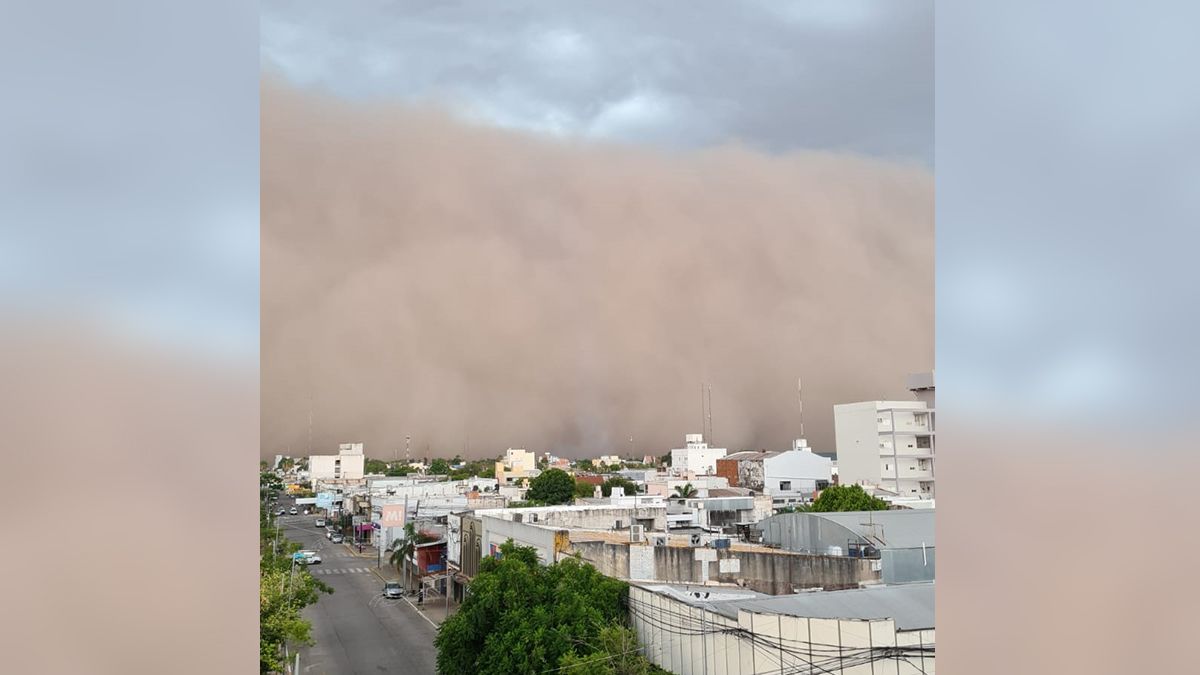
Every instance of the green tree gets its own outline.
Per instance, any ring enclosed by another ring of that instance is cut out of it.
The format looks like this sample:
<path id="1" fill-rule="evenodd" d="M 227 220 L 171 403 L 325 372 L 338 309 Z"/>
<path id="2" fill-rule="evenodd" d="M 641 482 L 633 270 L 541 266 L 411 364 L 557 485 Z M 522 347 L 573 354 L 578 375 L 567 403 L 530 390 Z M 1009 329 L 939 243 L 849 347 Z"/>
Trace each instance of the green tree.
<path id="1" fill-rule="evenodd" d="M 590 498 L 594 496 L 594 491 L 595 485 L 582 481 L 576 481 L 574 493 L 575 497 Z"/>
<path id="2" fill-rule="evenodd" d="M 576 467 L 580 471 L 591 472 L 595 472 L 595 467 L 592 460 L 588 459 L 577 460 Z"/>
<path id="3" fill-rule="evenodd" d="M 560 672 L 566 675 L 648 675 L 655 669 L 641 653 L 636 635 L 630 628 L 617 624 L 612 624 L 600 629 L 595 650 L 581 655 L 571 652 L 563 655 L 558 662 Z"/>
<path id="4" fill-rule="evenodd" d="M 627 597 L 628 587 L 624 582 L 601 575 L 594 567 L 572 557 L 547 567 L 540 565 L 534 548 L 517 546 L 510 540 L 500 547 L 500 558 L 484 558 L 461 609 L 441 624 L 435 643 L 438 650 L 437 669 L 442 675 L 469 673 L 480 675 L 555 672 L 565 655 L 587 653 L 605 649 L 601 635 L 607 627 L 620 626 L 625 614 L 622 604 Z"/>
<path id="5" fill-rule="evenodd" d="M 618 476 L 614 476 L 607 479 L 602 485 L 602 492 L 605 497 L 611 496 L 612 487 L 623 487 L 625 496 L 632 496 L 638 493 L 637 485 L 632 481 L 626 478 Z"/>
<path id="6" fill-rule="evenodd" d="M 392 542 L 388 550 L 390 552 L 389 563 L 399 571 L 403 570 L 406 588 L 410 587 L 411 573 L 408 563 L 412 558 L 418 544 L 430 542 L 430 537 L 416 530 L 415 525 L 410 521 L 404 525 L 404 533 L 403 537 Z"/>
<path id="7" fill-rule="evenodd" d="M 886 510 L 890 507 L 886 501 L 871 496 L 859 485 L 833 485 L 821 490 L 819 496 L 811 505 L 811 510 L 817 512 L 867 511 L 878 510 Z"/>
<path id="8" fill-rule="evenodd" d="M 382 460 L 372 459 L 366 459 L 364 463 L 364 472 L 368 474 L 384 474 L 388 469 L 388 464 Z"/>
<path id="9" fill-rule="evenodd" d="M 695 497 L 697 494 L 697 490 L 690 482 L 684 485 L 675 487 L 676 498 L 683 499 Z"/>
<path id="10" fill-rule="evenodd" d="M 283 671 L 282 650 L 284 643 L 312 644 L 311 624 L 300 615 L 302 609 L 318 601 L 320 593 L 332 593 L 333 589 L 313 577 L 304 566 L 296 563 L 292 557 L 300 548 L 300 544 L 288 541 L 282 534 L 282 529 L 271 525 L 267 512 L 260 514 L 260 673 L 274 673 Z"/>
<path id="11" fill-rule="evenodd" d="M 574 496 L 575 484 L 575 479 L 564 471 L 560 469 L 549 469 L 530 481 L 530 487 L 526 495 L 527 499 L 548 504 L 561 504 L 570 502 Z"/>
<path id="12" fill-rule="evenodd" d="M 449 474 L 451 470 L 449 462 L 442 458 L 435 458 L 429 466 L 428 473 L 435 475 L 444 475 Z"/>

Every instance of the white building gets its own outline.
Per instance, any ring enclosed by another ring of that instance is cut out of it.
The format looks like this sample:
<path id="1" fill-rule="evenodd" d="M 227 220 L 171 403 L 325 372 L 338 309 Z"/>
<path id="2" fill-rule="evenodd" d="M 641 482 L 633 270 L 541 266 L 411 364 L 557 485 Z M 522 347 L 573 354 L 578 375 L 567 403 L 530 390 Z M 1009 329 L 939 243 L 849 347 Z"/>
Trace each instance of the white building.
<path id="1" fill-rule="evenodd" d="M 619 456 L 613 455 L 600 456 L 597 460 L 592 463 L 598 468 L 606 468 L 612 465 L 620 465 L 623 463 Z"/>
<path id="2" fill-rule="evenodd" d="M 726 448 L 711 448 L 704 440 L 702 434 L 686 434 L 684 448 L 672 449 L 671 454 L 671 472 L 677 474 L 682 474 L 688 472 L 698 475 L 710 475 L 716 472 L 716 460 L 726 456 L 728 452 Z"/>
<path id="3" fill-rule="evenodd" d="M 658 666 L 678 675 L 784 673 L 836 673 L 840 675 L 900 675 L 933 674 L 935 670 L 934 584 L 927 582 L 857 589 L 768 596 L 743 588 L 649 584 L 631 584 L 628 601 L 631 624 L 648 659 Z"/>
<path id="4" fill-rule="evenodd" d="M 731 454 L 717 461 L 717 472 L 728 479 L 731 486 L 746 488 L 772 497 L 774 505 L 780 507 L 799 502 L 810 500 L 815 491 L 828 485 L 832 480 L 832 460 L 812 452 L 804 439 L 796 439 L 790 451 L 744 451 Z"/>
<path id="5" fill-rule="evenodd" d="M 935 478 L 934 409 L 928 407 L 924 401 L 869 401 L 834 406 L 834 415 L 839 481 L 842 485 L 861 484 L 877 485 L 904 497 L 934 498 L 935 492 Z"/>
<path id="6" fill-rule="evenodd" d="M 365 458 L 362 443 L 348 443 L 339 445 L 339 453 L 335 455 L 313 455 L 309 457 L 309 466 L 308 472 L 310 481 L 361 481 L 364 477 Z"/>
<path id="7" fill-rule="evenodd" d="M 928 408 L 932 409 L 936 408 L 935 397 L 934 372 L 931 371 L 923 373 L 910 374 L 907 379 L 907 387 L 913 394 L 917 400 L 924 402 Z"/>
<path id="8" fill-rule="evenodd" d="M 495 476 L 500 485 L 512 484 L 525 478 L 531 478 L 538 475 L 536 454 L 523 449 L 509 448 L 502 460 L 495 463 Z"/>

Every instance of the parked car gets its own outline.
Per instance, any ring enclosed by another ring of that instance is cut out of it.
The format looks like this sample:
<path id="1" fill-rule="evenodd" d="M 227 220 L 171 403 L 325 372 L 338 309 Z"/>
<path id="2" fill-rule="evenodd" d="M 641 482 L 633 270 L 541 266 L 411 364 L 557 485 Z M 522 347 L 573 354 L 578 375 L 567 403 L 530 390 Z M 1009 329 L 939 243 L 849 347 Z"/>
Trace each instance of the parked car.
<path id="1" fill-rule="evenodd" d="M 332 543 L 337 544 L 343 543 L 345 537 L 340 533 L 333 533 L 330 538 Z"/>
<path id="2" fill-rule="evenodd" d="M 318 518 L 315 522 L 315 526 L 319 528 L 323 528 L 326 524 L 324 519 L 322 518 Z"/>
<path id="3" fill-rule="evenodd" d="M 398 582 L 393 581 L 391 582 L 386 582 L 383 591 L 383 595 L 387 598 L 392 599 L 401 598 L 403 595 L 403 590 L 401 584 Z"/>
<path id="4" fill-rule="evenodd" d="M 302 550 L 294 554 L 294 558 L 298 563 L 307 565 L 312 564 L 320 564 L 322 561 L 319 555 L 316 551 L 308 550 Z"/>
<path id="5" fill-rule="evenodd" d="M 285 509 L 280 508 L 276 514 L 278 516 L 282 516 L 286 514 L 286 513 Z"/>
<path id="6" fill-rule="evenodd" d="M 290 514 L 293 515 L 297 515 L 298 511 L 296 507 L 294 505 L 290 510 Z"/>
<path id="7" fill-rule="evenodd" d="M 325 535 L 327 539 L 331 539 L 332 537 L 335 532 L 334 528 L 331 526 L 326 526 L 326 531 Z"/>

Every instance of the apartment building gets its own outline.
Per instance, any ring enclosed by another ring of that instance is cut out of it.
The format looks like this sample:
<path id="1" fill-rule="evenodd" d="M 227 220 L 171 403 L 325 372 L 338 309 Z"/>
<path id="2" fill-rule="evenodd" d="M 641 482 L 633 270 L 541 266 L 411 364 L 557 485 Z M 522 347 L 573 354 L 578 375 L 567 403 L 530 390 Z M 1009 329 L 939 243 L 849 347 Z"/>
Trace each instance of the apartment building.
<path id="1" fill-rule="evenodd" d="M 862 484 L 877 485 L 902 497 L 935 498 L 935 410 L 922 401 L 868 401 L 834 406 L 834 417 L 839 481 L 843 484 Z"/>
<path id="2" fill-rule="evenodd" d="M 495 463 L 495 477 L 500 485 L 509 485 L 527 478 L 535 477 L 538 473 L 536 455 L 524 449 L 509 448 L 503 459 Z"/>
<path id="3" fill-rule="evenodd" d="M 313 455 L 309 457 L 309 479 L 314 483 L 319 480 L 324 481 L 361 481 L 364 477 L 365 458 L 362 443 L 346 443 L 339 446 L 339 451 L 337 455 Z"/>
<path id="4" fill-rule="evenodd" d="M 671 454 L 671 473 L 681 475 L 689 472 L 696 475 L 710 475 L 716 473 L 716 461 L 728 454 L 727 449 L 709 447 L 702 434 L 686 434 L 684 448 L 672 449 Z"/>

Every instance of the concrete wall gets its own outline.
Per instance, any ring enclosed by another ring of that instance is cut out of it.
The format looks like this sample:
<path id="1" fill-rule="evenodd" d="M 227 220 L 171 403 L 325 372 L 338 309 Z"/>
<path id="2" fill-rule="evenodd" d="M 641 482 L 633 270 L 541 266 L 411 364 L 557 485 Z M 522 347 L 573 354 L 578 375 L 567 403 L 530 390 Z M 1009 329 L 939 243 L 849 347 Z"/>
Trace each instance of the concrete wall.
<path id="1" fill-rule="evenodd" d="M 518 545 L 534 547 L 537 552 L 539 560 L 545 564 L 555 563 L 557 551 L 562 547 L 562 537 L 557 530 L 521 522 L 516 522 L 497 517 L 484 515 L 481 519 L 483 527 L 481 556 L 489 556 L 510 538 Z"/>
<path id="2" fill-rule="evenodd" d="M 875 402 L 834 405 L 834 417 L 839 483 L 847 485 L 863 482 L 878 484 L 881 478 L 879 443 L 880 439 L 877 406 Z"/>
<path id="3" fill-rule="evenodd" d="M 630 548 L 647 547 L 653 550 L 653 580 L 662 583 L 702 583 L 706 581 L 741 585 L 756 591 L 776 595 L 793 593 L 796 588 L 822 588 L 829 590 L 858 587 L 862 582 L 880 581 L 880 572 L 871 570 L 871 561 L 850 558 L 808 555 L 769 551 L 746 551 L 668 546 L 629 545 L 597 541 L 571 543 L 567 554 L 577 554 L 606 575 L 626 579 L 630 578 Z M 709 562 L 696 560 L 697 551 L 712 558 Z M 638 574 L 646 581 L 644 572 Z"/>

